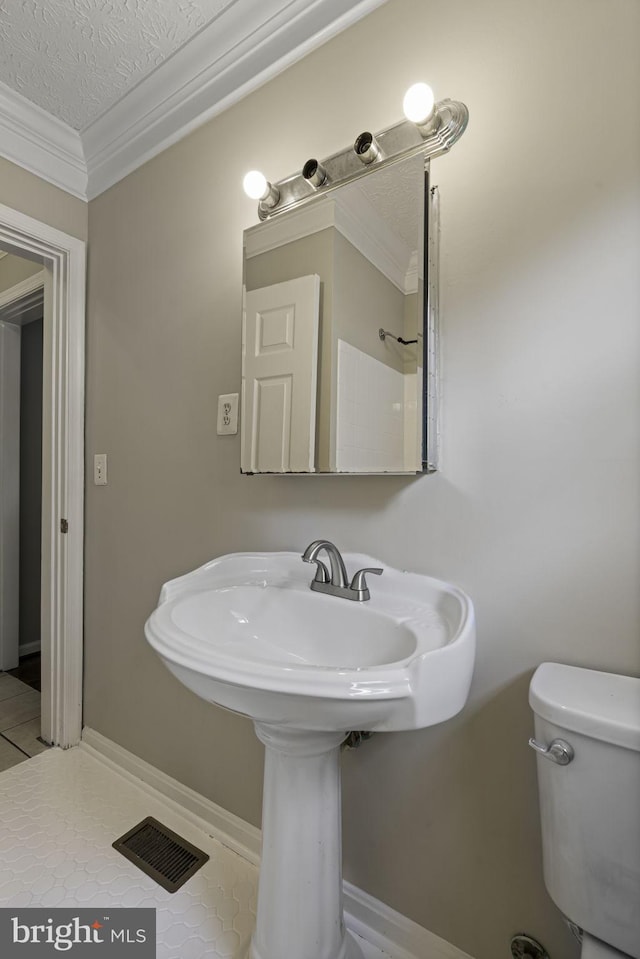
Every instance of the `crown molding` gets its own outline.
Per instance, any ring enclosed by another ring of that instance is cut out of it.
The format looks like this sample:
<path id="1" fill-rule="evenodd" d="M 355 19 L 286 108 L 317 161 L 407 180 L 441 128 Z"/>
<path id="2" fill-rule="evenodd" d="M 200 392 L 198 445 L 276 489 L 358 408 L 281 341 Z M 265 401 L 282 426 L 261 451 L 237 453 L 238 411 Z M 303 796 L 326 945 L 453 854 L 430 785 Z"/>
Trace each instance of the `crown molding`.
<path id="1" fill-rule="evenodd" d="M 387 1 L 381 0 L 241 0 L 224 9 L 218 17 L 89 126 L 78 132 L 0 82 L 0 155 L 80 199 L 91 200 L 131 172 L 269 80 L 301 58 Z"/>
<path id="2" fill-rule="evenodd" d="M 278 74 L 287 67 L 382 4 L 383 0 L 246 0 L 226 8 L 216 19 L 120 100 L 100 118 L 85 129 L 82 135 L 89 175 L 88 198 L 92 199 L 129 173 Z"/>
<path id="3" fill-rule="evenodd" d="M 86 199 L 88 176 L 82 143 L 80 134 L 4 84 L 0 82 L 0 155 L 76 197 Z"/>

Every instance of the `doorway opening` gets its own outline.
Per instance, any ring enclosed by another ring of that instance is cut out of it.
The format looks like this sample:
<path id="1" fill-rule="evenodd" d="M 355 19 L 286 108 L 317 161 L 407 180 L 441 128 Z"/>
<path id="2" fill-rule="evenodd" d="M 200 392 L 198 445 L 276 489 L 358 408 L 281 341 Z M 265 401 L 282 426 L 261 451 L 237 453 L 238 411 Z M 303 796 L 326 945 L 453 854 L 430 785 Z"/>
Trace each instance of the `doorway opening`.
<path id="1" fill-rule="evenodd" d="M 15 588 L 21 562 L 39 548 L 34 543 L 34 508 L 28 509 L 29 517 L 20 522 L 19 496 L 16 492 L 16 440 L 1 444 L 0 473 L 10 481 L 0 483 L 0 632 L 0 655 L 3 668 L 16 656 L 15 643 L 23 639 L 23 659 L 35 652 L 39 640 L 41 648 L 41 736 L 46 743 L 66 748 L 79 742 L 82 724 L 82 640 L 84 420 L 85 243 L 0 204 L 0 251 L 30 263 L 30 276 L 0 293 L 0 345 L 4 347 L 3 372 L 9 369 L 7 358 L 21 353 L 18 341 L 37 340 L 37 309 L 42 317 L 41 417 L 40 556 L 39 615 L 36 602 L 26 609 L 23 636 L 14 629 L 19 620 L 20 597 Z M 0 428 L 10 432 L 12 418 L 6 402 L 12 377 L 3 374 L 0 392 Z M 31 527 L 31 545 L 20 544 L 16 558 L 16 529 Z M 33 584 L 36 575 L 25 571 L 23 588 Z M 3 682 L 23 682 L 4 673 Z M 26 472 L 38 473 L 32 462 Z M 34 688 L 23 696 L 38 695 Z M 21 441 L 17 441 L 19 464 Z"/>
<path id="2" fill-rule="evenodd" d="M 0 527 L 1 573 L 0 598 L 0 771 L 21 762 L 45 748 L 41 736 L 41 586 L 42 442 L 43 325 L 44 277 L 42 263 L 0 252 L 0 319 L 0 480 L 2 484 Z"/>

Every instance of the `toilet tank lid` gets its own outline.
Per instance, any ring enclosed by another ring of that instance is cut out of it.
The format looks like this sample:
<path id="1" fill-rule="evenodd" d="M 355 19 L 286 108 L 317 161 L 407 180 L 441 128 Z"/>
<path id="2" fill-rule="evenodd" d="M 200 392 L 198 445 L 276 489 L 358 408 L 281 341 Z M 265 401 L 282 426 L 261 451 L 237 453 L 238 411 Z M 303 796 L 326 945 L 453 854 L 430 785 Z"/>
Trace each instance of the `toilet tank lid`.
<path id="1" fill-rule="evenodd" d="M 630 677 L 556 663 L 543 663 L 537 669 L 531 681 L 529 693 L 529 702 L 532 709 L 538 716 L 563 728 L 585 734 L 590 737 L 640 751 L 640 678 Z"/>

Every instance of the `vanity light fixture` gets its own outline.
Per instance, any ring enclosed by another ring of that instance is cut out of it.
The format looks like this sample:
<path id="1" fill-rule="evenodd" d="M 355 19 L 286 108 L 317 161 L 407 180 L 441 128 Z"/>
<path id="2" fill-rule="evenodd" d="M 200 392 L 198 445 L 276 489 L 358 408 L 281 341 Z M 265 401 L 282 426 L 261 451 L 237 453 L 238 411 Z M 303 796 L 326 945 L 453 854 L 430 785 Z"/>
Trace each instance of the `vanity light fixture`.
<path id="1" fill-rule="evenodd" d="M 406 119 L 376 134 L 367 131 L 359 135 L 352 147 L 334 154 L 321 162 L 312 158 L 305 163 L 303 170 L 272 185 L 256 170 L 245 176 L 244 187 L 248 195 L 258 200 L 258 217 L 263 220 L 312 200 L 317 196 L 353 180 L 381 166 L 415 155 L 422 155 L 426 161 L 447 152 L 465 131 L 468 121 L 468 110 L 464 103 L 447 99 L 435 103 L 432 89 L 425 83 L 416 83 L 405 94 L 403 105 Z"/>

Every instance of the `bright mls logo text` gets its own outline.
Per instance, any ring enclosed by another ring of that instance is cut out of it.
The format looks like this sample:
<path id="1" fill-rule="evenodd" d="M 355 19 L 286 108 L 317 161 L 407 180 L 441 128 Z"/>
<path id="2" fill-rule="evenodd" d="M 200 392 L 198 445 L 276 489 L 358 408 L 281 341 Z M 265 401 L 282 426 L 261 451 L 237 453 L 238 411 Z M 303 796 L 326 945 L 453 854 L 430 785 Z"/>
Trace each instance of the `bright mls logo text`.
<path id="1" fill-rule="evenodd" d="M 107 930 L 107 937 L 100 931 L 106 928 L 97 919 L 90 925 L 80 923 L 79 917 L 75 916 L 69 923 L 55 925 L 50 917 L 45 924 L 27 925 L 19 922 L 18 917 L 11 917 L 13 940 L 13 944 L 38 943 L 52 944 L 57 951 L 66 951 L 78 944 L 103 943 L 107 941 L 116 942 L 146 942 L 146 933 L 144 929 L 139 929 L 133 932 L 127 929 L 113 929 Z"/>
<path id="2" fill-rule="evenodd" d="M 155 959 L 156 933 L 156 911 L 151 908 L 113 908 L 104 914 L 98 910 L 82 908 L 17 908 L 0 908 L 0 956 L 4 959 L 43 957 L 72 952 L 75 947 L 78 958 L 94 954 L 95 948 L 101 948 L 103 957 L 130 957 L 137 959 Z"/>

